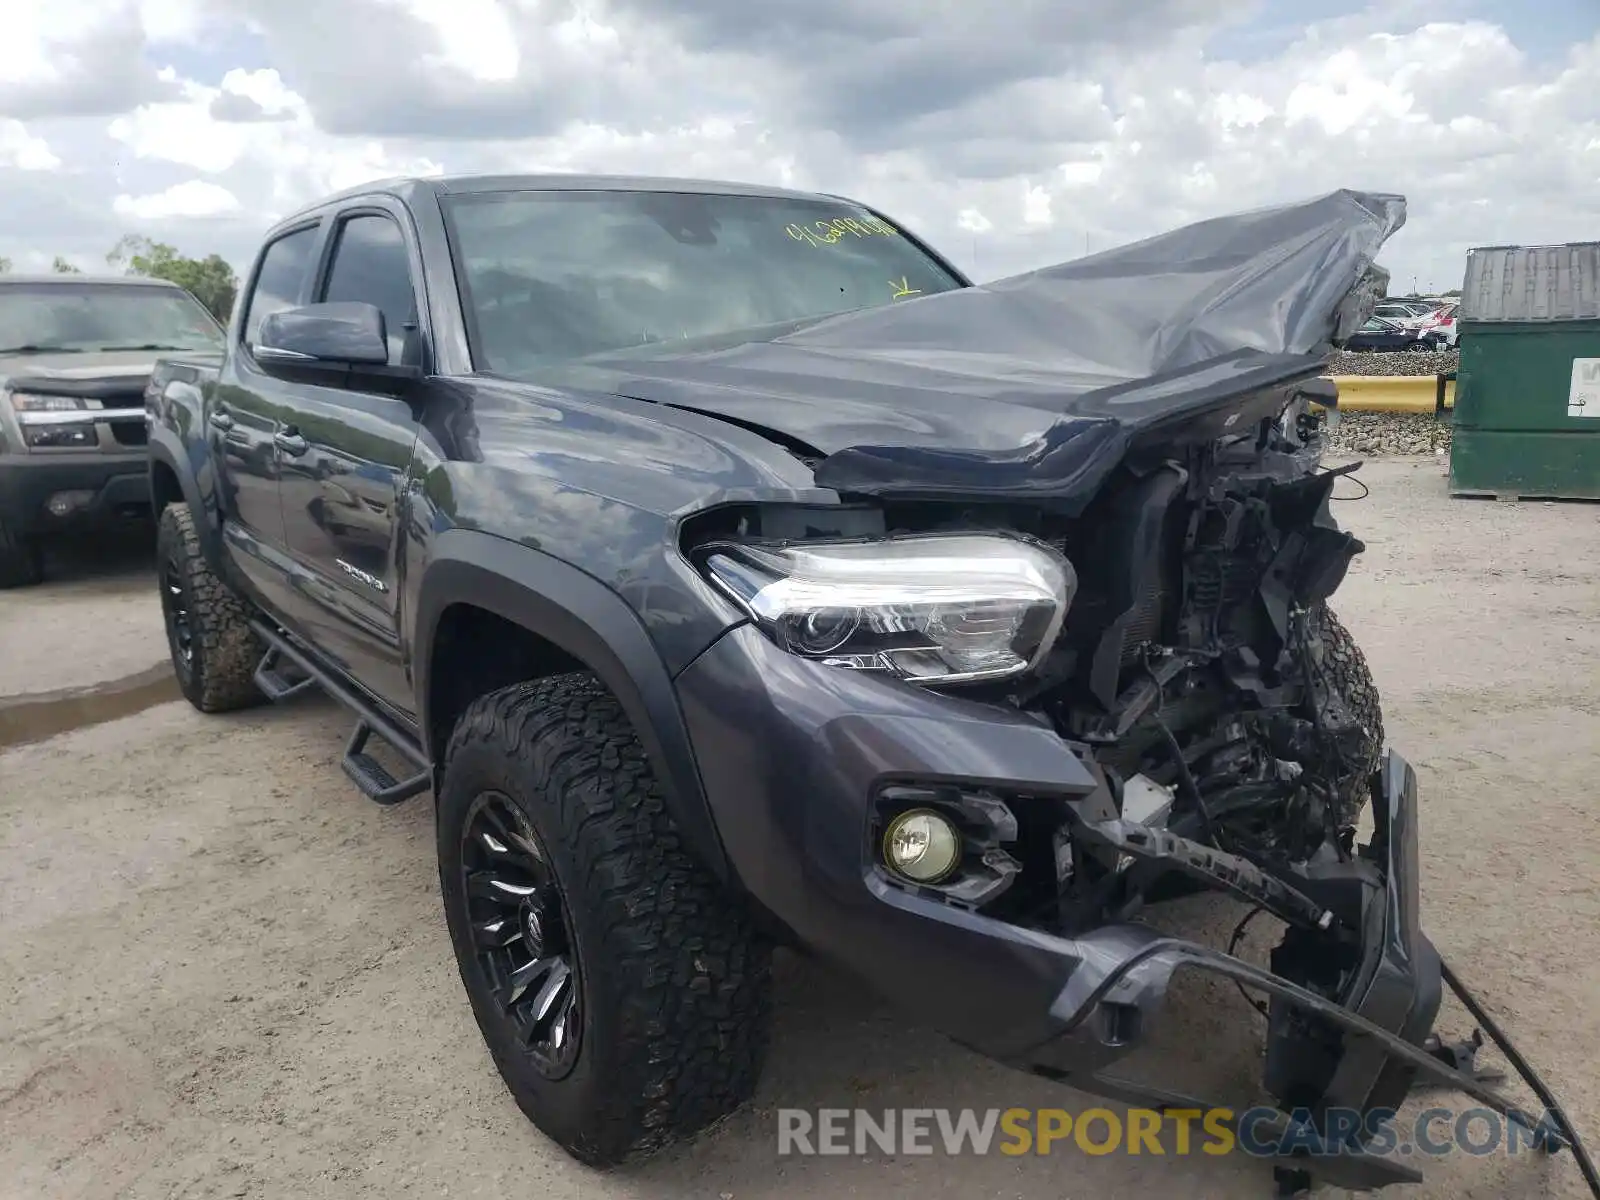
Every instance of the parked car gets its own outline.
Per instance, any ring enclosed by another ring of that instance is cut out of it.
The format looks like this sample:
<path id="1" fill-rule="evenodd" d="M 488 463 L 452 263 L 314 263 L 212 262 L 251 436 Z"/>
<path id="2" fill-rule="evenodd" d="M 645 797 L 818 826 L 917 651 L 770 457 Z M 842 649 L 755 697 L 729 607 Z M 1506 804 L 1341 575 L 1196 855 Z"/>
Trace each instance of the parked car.
<path id="1" fill-rule="evenodd" d="M 1436 338 L 1441 346 L 1454 348 L 1458 343 L 1457 318 L 1460 306 L 1458 301 L 1447 301 L 1425 319 L 1418 328 L 1423 332 Z"/>
<path id="2" fill-rule="evenodd" d="M 1432 307 L 1421 301 L 1404 301 L 1386 300 L 1376 305 L 1373 315 L 1391 321 L 1408 328 L 1417 328 L 1433 312 Z"/>
<path id="3" fill-rule="evenodd" d="M 163 358 L 148 390 L 163 613 L 178 686 L 199 711 L 232 710 L 320 686 L 354 714 L 343 770 L 369 799 L 388 805 L 431 790 L 444 912 L 464 988 L 495 1065 L 524 1113 L 579 1160 L 607 1167 L 707 1127 L 752 1095 L 770 1034 L 772 945 L 797 944 L 869 981 L 917 1020 L 1001 1061 L 1136 1105 L 1190 1103 L 1114 1074 L 1158 1020 L 1169 977 L 1188 967 L 1262 989 L 1272 1029 L 1264 1077 L 1288 1137 L 1288 1114 L 1398 1109 L 1416 1077 L 1444 1082 L 1506 1112 L 1499 1094 L 1423 1049 L 1441 1000 L 1441 961 L 1418 924 L 1416 773 L 1384 743 L 1382 707 L 1364 656 L 1327 604 L 1361 546 L 1328 507 L 1337 477 L 1278 423 L 1298 397 L 1331 399 L 1321 371 L 1382 284 L 1368 265 L 1405 214 L 1401 197 L 1348 193 L 1204 224 L 982 288 L 883 213 L 841 197 L 700 181 L 502 176 L 391 182 L 348 191 L 291 216 L 269 232 L 245 282 L 223 356 Z M 1162 898 L 1197 888 L 1233 895 L 1284 923 L 1269 970 L 1135 919 Z M 1414 1177 L 1341 1129 L 1340 1153 L 1295 1159 L 1296 1166 L 1358 1190 Z M 398 779 L 366 750 L 376 736 L 409 765 Z M 1357 821 L 1369 801 L 1375 835 L 1358 846 Z"/>
<path id="4" fill-rule="evenodd" d="M 208 312 L 186 290 L 161 280 L 69 274 L 23 275 L 0 275 L 0 588 L 35 584 L 41 576 L 43 543 L 54 536 L 150 516 L 149 473 L 143 393 L 157 354 L 166 351 L 221 351 L 224 332 Z"/>
<path id="5" fill-rule="evenodd" d="M 1352 351 L 1388 351 L 1403 350 L 1419 352 L 1439 349 L 1442 341 L 1437 334 L 1381 317 L 1374 316 L 1367 321 L 1347 340 L 1345 348 Z"/>

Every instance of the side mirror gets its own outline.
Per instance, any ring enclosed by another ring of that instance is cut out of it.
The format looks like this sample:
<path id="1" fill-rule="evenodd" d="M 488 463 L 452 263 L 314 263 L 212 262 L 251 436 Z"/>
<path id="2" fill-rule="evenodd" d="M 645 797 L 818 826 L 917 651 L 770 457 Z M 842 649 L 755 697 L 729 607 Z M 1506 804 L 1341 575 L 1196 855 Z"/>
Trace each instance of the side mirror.
<path id="1" fill-rule="evenodd" d="M 264 318 L 251 353 L 264 369 L 332 367 L 341 368 L 386 366 L 389 358 L 384 315 L 376 306 L 362 302 L 327 302 L 276 311 Z"/>

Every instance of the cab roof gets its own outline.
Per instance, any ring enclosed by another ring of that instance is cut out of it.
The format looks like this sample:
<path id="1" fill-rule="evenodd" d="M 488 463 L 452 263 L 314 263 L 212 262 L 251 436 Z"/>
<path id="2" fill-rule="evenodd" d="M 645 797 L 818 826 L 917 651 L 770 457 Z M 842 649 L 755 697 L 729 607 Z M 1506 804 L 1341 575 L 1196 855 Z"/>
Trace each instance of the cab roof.
<path id="1" fill-rule="evenodd" d="M 275 228 L 298 222 L 324 209 L 362 196 L 389 195 L 406 202 L 420 195 L 447 196 L 519 191 L 613 191 L 694 193 L 835 202 L 844 198 L 827 194 L 736 182 L 691 178 L 601 174 L 549 173 L 541 174 L 475 174 L 395 177 L 372 181 L 334 193 L 300 209 L 280 220 Z"/>

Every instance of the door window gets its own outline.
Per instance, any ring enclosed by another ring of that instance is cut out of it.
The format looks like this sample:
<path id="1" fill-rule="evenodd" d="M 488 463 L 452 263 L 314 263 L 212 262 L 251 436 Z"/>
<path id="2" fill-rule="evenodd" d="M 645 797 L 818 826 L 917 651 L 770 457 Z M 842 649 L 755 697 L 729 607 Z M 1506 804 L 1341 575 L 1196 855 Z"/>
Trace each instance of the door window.
<path id="1" fill-rule="evenodd" d="M 316 245 L 317 228 L 313 226 L 295 231 L 278 238 L 267 247 L 248 302 L 244 341 L 247 346 L 254 346 L 262 322 L 270 314 L 298 304 L 312 263 L 312 255 Z"/>
<path id="2" fill-rule="evenodd" d="M 421 365 L 417 349 L 415 296 L 405 242 L 398 225 L 387 216 L 359 214 L 344 221 L 340 228 L 322 299 L 326 301 L 355 301 L 373 304 L 384 313 L 390 365 Z"/>

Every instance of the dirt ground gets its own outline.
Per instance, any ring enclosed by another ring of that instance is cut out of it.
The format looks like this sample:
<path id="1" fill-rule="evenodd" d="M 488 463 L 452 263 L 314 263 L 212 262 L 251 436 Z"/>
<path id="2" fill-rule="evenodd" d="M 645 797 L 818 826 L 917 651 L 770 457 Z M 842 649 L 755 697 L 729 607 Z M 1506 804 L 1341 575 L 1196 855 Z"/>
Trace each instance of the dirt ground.
<path id="1" fill-rule="evenodd" d="M 1002 1069 L 902 1021 L 853 983 L 793 957 L 780 960 L 776 1043 L 756 1105 L 695 1144 L 623 1173 L 599 1176 L 563 1156 L 524 1121 L 495 1076 L 460 988 L 440 913 L 428 800 L 386 810 L 362 801 L 336 766 L 349 721 L 323 699 L 217 719 L 195 714 L 160 677 L 165 657 L 153 581 L 138 551 L 106 567 L 67 566 L 40 589 L 0 596 L 0 1197 L 26 1198 L 379 1197 L 789 1198 L 807 1196 L 1044 1198 L 1271 1195 L 1264 1168 L 1244 1158 L 1091 1156 L 1072 1150 L 1046 1157 L 777 1158 L 776 1107 L 1085 1107 L 1085 1097 Z M 1369 543 L 1335 604 L 1365 648 L 1385 698 L 1389 736 L 1421 776 L 1425 922 L 1435 942 L 1510 1029 L 1592 1141 L 1600 1140 L 1600 787 L 1600 507 L 1449 499 L 1436 461 L 1384 460 L 1361 471 L 1371 496 L 1338 504 L 1341 519 Z M 1384 1196 L 1536 1198 L 1584 1195 L 1571 1158 L 1453 1156 L 1423 1164 L 1428 1181 Z M 1255 1071 L 1261 1025 L 1230 987 L 1180 997 L 1168 1027 L 1189 1068 L 1229 1081 Z M 1465 1033 L 1467 1018 L 1449 1004 L 1440 1027 Z"/>

